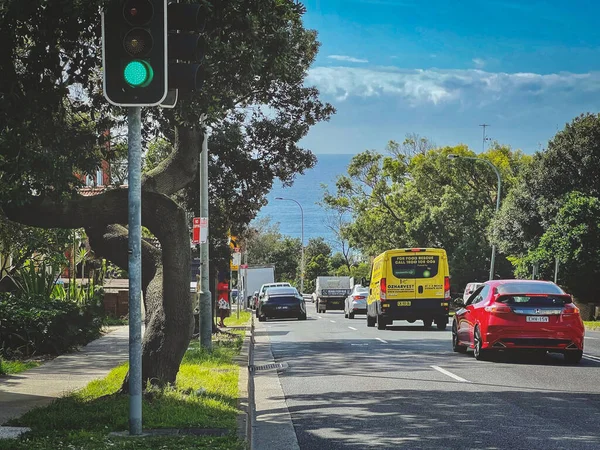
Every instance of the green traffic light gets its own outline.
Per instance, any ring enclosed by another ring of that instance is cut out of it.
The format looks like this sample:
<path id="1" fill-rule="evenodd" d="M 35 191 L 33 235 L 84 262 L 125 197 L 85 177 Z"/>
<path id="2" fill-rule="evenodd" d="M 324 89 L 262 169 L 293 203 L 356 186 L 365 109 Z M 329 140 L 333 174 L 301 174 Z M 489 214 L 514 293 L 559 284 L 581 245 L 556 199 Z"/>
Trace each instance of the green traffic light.
<path id="1" fill-rule="evenodd" d="M 133 60 L 127 64 L 124 70 L 124 79 L 130 86 L 135 87 L 144 87 L 149 85 L 153 78 L 153 71 L 151 66 L 146 61 L 138 60 Z"/>

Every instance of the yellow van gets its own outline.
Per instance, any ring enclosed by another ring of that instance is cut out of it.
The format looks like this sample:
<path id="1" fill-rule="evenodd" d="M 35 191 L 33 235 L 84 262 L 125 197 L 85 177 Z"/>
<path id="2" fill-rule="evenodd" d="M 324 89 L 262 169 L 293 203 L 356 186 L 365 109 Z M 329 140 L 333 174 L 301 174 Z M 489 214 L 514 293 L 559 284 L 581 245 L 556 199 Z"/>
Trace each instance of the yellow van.
<path id="1" fill-rule="evenodd" d="M 369 284 L 369 293 L 367 301 L 367 326 L 373 327 L 377 324 L 378 329 L 384 329 L 395 320 L 406 320 L 412 323 L 418 320 L 422 320 L 425 328 L 429 328 L 434 321 L 438 329 L 444 330 L 448 322 L 450 298 L 450 277 L 446 250 L 434 248 L 406 248 L 386 251 L 376 257 L 373 262 Z"/>

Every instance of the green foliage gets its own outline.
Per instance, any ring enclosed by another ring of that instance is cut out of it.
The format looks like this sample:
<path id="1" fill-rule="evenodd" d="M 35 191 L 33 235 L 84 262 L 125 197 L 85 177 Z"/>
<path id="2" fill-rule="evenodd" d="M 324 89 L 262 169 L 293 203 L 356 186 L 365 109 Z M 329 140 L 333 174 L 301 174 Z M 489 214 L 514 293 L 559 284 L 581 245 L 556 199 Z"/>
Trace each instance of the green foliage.
<path id="1" fill-rule="evenodd" d="M 517 274 L 524 277 L 530 275 L 533 263 L 538 262 L 541 277 L 545 279 L 552 279 L 554 270 L 554 262 L 556 257 L 560 260 L 559 280 L 564 287 L 577 298 L 582 301 L 597 301 L 600 297 L 600 289 L 594 281 L 600 273 L 600 199 L 574 191 L 567 195 L 554 221 L 542 236 L 539 245 L 518 261 L 517 268 Z"/>
<path id="2" fill-rule="evenodd" d="M 15 280 L 17 286 L 22 294 L 29 296 L 35 296 L 50 297 L 55 288 L 56 282 L 60 274 L 58 267 L 47 266 L 45 259 L 37 264 L 33 261 L 29 259 L 25 264 L 17 273 Z"/>
<path id="3" fill-rule="evenodd" d="M 540 277 L 552 279 L 555 257 L 560 258 L 559 281 L 582 301 L 597 301 L 598 293 L 595 287 L 595 279 L 597 272 L 597 241 L 598 200 L 600 196 L 600 180 L 597 176 L 600 170 L 600 115 L 585 114 L 576 118 L 550 140 L 547 150 L 535 154 L 532 160 L 521 173 L 515 187 L 508 196 L 494 225 L 497 231 L 493 237 L 502 250 L 509 254 L 519 276 L 531 276 L 533 263 L 539 263 Z"/>
<path id="4" fill-rule="evenodd" d="M 301 243 L 299 239 L 294 239 L 286 236 L 282 236 L 277 225 L 270 225 L 268 218 L 257 222 L 255 227 L 247 231 L 244 237 L 246 245 L 247 257 L 250 264 L 274 264 L 277 281 L 281 281 L 296 282 L 299 278 L 299 273 L 301 250 Z"/>
<path id="5" fill-rule="evenodd" d="M 99 336 L 102 321 L 101 317 L 102 313 L 99 303 L 83 304 L 50 298 L 42 294 L 21 295 L 9 294 L 0 294 L 0 353 L 5 356 L 41 354 L 59 354 L 77 346 L 82 345 Z"/>
<path id="6" fill-rule="evenodd" d="M 46 265 L 52 267 L 61 267 L 66 265 L 67 261 L 64 252 L 71 239 L 71 231 L 62 229 L 44 229 L 24 226 L 8 220 L 0 215 L 0 254 L 13 256 L 10 266 L 7 258 L 0 267 L 0 274 L 4 273 L 8 276 L 14 275 L 30 260 L 38 261 L 43 259 Z"/>
<path id="7" fill-rule="evenodd" d="M 467 282 L 487 279 L 491 246 L 488 237 L 490 222 L 494 215 L 497 186 L 497 179 L 494 172 L 484 164 L 468 159 L 448 160 L 448 154 L 476 157 L 466 146 L 434 148 L 422 139 L 412 139 L 401 146 L 393 141 L 389 143 L 384 154 L 369 150 L 354 156 L 348 168 L 348 174 L 337 178 L 335 192 L 325 191 L 323 202 L 331 208 L 347 211 L 353 217 L 342 229 L 351 246 L 372 257 L 385 250 L 402 247 L 440 247 L 447 249 L 454 286 L 464 286 Z M 478 156 L 491 162 L 501 171 L 504 193 L 513 186 L 521 169 L 528 159 L 522 153 L 496 144 L 484 154 Z M 498 257 L 496 268 L 497 277 L 511 276 L 511 267 L 504 258 Z"/>

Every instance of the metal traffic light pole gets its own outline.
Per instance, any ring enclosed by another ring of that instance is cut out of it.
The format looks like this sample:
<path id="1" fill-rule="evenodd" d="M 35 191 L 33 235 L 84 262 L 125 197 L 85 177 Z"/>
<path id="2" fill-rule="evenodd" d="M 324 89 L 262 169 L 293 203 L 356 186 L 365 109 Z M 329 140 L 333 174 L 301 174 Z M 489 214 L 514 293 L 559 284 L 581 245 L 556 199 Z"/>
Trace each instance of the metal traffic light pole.
<path id="1" fill-rule="evenodd" d="M 128 262 L 129 282 L 129 421 L 129 430 L 131 435 L 142 435 L 142 363 L 141 288 L 141 153 L 141 107 L 129 107 L 128 112 L 128 232 L 129 258 Z"/>

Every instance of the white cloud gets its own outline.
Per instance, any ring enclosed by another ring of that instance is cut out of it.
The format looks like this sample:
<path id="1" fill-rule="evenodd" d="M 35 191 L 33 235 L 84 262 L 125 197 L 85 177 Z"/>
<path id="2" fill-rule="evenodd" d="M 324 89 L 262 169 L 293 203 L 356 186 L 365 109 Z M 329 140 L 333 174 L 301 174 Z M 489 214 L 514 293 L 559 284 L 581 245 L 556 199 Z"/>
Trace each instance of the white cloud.
<path id="1" fill-rule="evenodd" d="M 484 67 L 486 63 L 483 59 L 479 58 L 473 58 L 472 61 L 476 67 L 480 69 Z"/>
<path id="2" fill-rule="evenodd" d="M 402 98 L 412 107 L 430 104 L 437 105 L 458 103 L 462 106 L 480 107 L 502 101 L 522 103 L 551 103 L 560 105 L 560 102 L 578 103 L 587 102 L 591 97 L 600 102 L 600 72 L 594 72 L 581 74 L 567 73 L 546 74 L 526 73 L 497 73 L 474 69 L 466 70 L 418 69 L 405 70 L 392 67 L 368 68 L 340 67 L 315 67 L 309 71 L 308 83 L 317 86 L 323 94 L 332 96 L 341 101 L 351 97 L 367 98 L 371 97 L 394 96 Z"/>
<path id="3" fill-rule="evenodd" d="M 340 61 L 356 63 L 368 63 L 368 60 L 364 59 L 355 58 L 350 56 L 342 55 L 329 55 L 328 58 Z"/>

